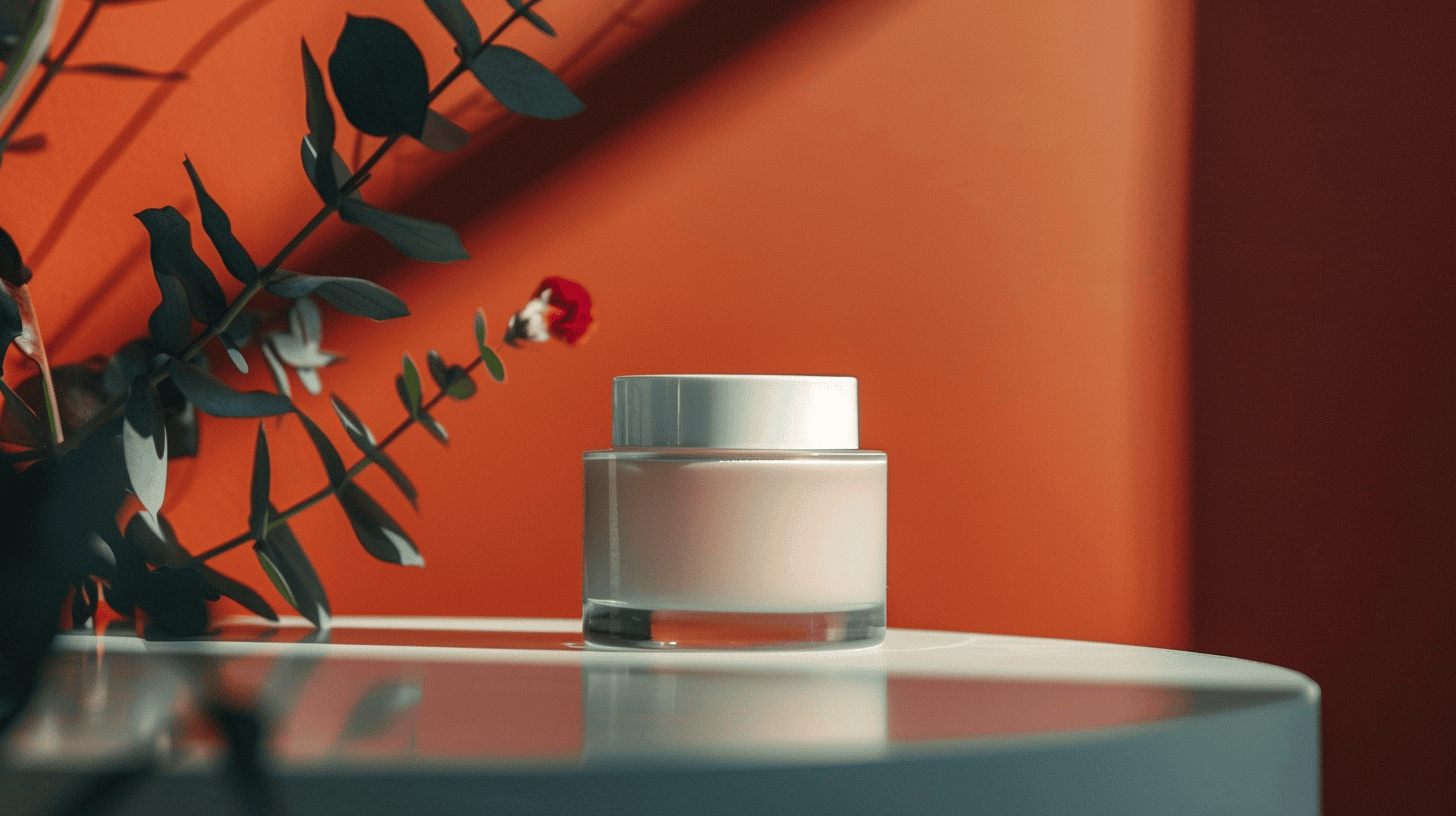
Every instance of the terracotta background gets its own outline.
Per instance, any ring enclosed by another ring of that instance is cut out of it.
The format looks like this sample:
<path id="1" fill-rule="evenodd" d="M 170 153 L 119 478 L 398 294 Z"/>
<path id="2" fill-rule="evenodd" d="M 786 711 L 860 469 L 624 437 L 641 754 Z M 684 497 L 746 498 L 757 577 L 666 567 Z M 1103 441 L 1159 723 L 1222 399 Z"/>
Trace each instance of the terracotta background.
<path id="1" fill-rule="evenodd" d="M 384 324 L 328 313 L 324 345 L 350 357 L 323 377 L 381 436 L 401 415 L 391 384 L 402 351 L 466 359 L 478 305 L 499 330 L 544 276 L 571 276 L 593 290 L 600 327 L 583 347 L 541 346 L 505 354 L 509 382 L 437 413 L 454 437 L 448 451 L 417 431 L 394 450 L 422 491 L 418 515 L 375 473 L 364 483 L 409 529 L 429 563 L 423 571 L 386 566 L 361 551 L 336 507 L 317 508 L 295 521 L 340 613 L 572 616 L 579 612 L 580 451 L 609 444 L 609 382 L 616 374 L 686 372 L 838 373 L 860 378 L 863 446 L 888 451 L 891 464 L 890 624 L 1188 647 L 1275 662 L 1308 673 L 1325 687 L 1327 812 L 1429 812 L 1453 720 L 1444 690 L 1452 665 L 1452 300 L 1450 78 L 1438 12 L 1350 3 L 1200 2 L 1173 0 L 591 2 L 550 0 L 541 7 L 562 33 L 554 42 L 523 26 L 507 40 L 562 71 L 589 109 L 560 124 L 506 117 L 468 80 L 436 106 L 475 131 L 471 148 L 445 157 L 405 144 L 364 188 L 369 200 L 456 226 L 474 259 L 450 267 L 406 262 L 374 236 L 334 224 L 310 241 L 289 268 L 372 277 L 405 297 L 414 315 Z M 254 256 L 266 260 L 318 206 L 296 158 L 304 128 L 298 37 L 325 60 L 347 11 L 390 18 L 410 31 L 438 76 L 448 68 L 450 41 L 420 3 L 379 0 L 188 3 L 173 0 L 109 8 L 76 58 L 188 72 L 183 83 L 64 76 L 22 132 L 46 132 L 47 150 L 4 157 L 0 216 L 36 270 L 35 296 L 58 362 L 111 351 L 140 331 L 156 297 L 136 210 L 170 204 L 195 213 L 181 158 L 189 155 Z M 253 423 L 217 420 L 204 426 L 204 459 L 174 464 L 167 512 L 194 551 L 242 531 Z M 322 484 L 322 472 L 292 421 L 270 427 L 277 498 L 300 497 Z M 246 548 L 218 566 L 262 588 L 267 583 Z M 348 450 L 323 396 L 298 401 Z M 466 0 L 487 29 L 506 4 Z M 267 387 L 260 365 L 238 385 Z"/>

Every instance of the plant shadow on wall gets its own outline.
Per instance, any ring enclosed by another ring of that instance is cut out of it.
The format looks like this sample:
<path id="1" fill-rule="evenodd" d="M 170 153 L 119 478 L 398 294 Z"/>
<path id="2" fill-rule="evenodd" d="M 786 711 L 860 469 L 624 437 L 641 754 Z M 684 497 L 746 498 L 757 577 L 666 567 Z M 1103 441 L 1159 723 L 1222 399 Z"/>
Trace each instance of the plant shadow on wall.
<path id="1" fill-rule="evenodd" d="M 394 383 L 404 416 L 393 430 L 379 438 L 335 395 L 331 407 L 360 456 L 349 466 L 325 432 L 290 401 L 293 379 L 314 395 L 322 391 L 319 371 L 341 359 L 322 347 L 322 302 L 353 315 L 384 321 L 409 314 L 405 303 L 381 285 L 361 278 L 296 273 L 282 265 L 317 229 L 333 217 L 375 232 L 412 260 L 446 263 L 469 257 L 455 231 L 444 224 L 372 207 L 360 195 L 372 169 L 405 136 L 442 151 L 462 147 L 469 134 L 429 107 L 444 89 L 468 73 L 511 112 L 552 121 L 576 114 L 584 105 L 553 72 L 523 52 L 494 43 L 511 26 L 523 19 L 547 36 L 555 33 L 534 8 L 541 0 L 509 0 L 506 19 L 485 35 L 460 0 L 424 0 L 456 43 L 457 65 L 431 86 L 422 54 L 404 30 L 384 19 L 348 16 L 324 67 L 302 43 L 303 103 L 307 133 L 301 144 L 301 164 L 322 205 L 269 262 L 260 265 L 234 235 L 224 208 L 206 192 L 201 171 L 183 156 L 181 164 L 198 203 L 200 226 L 242 291 L 231 299 L 193 247 L 191 223 L 173 206 L 135 214 L 146 234 L 160 302 L 145 319 L 145 334 L 106 360 L 51 368 L 29 291 L 47 280 L 34 277 L 19 246 L 0 229 L 0 346 L 26 357 L 34 374 L 14 385 L 0 381 L 4 401 L 0 485 L 0 733 L 16 722 L 35 690 L 61 620 L 82 629 L 109 615 L 130 618 L 149 640 L 200 637 L 210 632 L 207 603 L 224 595 L 265 619 L 278 616 L 257 590 L 208 566 L 212 557 L 251 545 L 262 569 L 284 600 L 327 636 L 331 611 L 325 587 L 287 523 L 294 515 L 331 498 L 339 503 L 365 552 L 388 563 L 421 567 L 425 561 L 405 530 L 354 479 L 376 465 L 413 504 L 416 490 L 386 450 L 414 425 L 445 443 L 449 436 L 435 413 L 442 401 L 470 399 L 479 367 L 496 383 L 506 378 L 498 350 L 524 342 L 580 341 L 592 327 L 591 296 L 575 281 L 548 277 L 507 323 L 498 345 L 490 344 L 484 310 L 475 312 L 469 362 L 454 364 L 432 350 L 420 367 L 406 353 Z M 216 417 L 259 419 L 243 533 L 200 553 L 182 546 L 164 513 L 168 460 L 199 453 L 199 412 Z M 278 805 L 262 780 L 262 725 L 250 708 L 213 693 L 206 665 L 192 665 L 203 707 L 229 746 L 228 767 L 252 812 L 275 812 Z M 302 423 L 329 483 L 301 501 L 279 509 L 270 495 L 272 458 L 262 418 L 290 416 Z M 216 341 L 230 363 L 244 372 L 261 360 L 272 375 L 278 391 L 238 391 L 211 373 L 206 351 Z M 382 140 L 355 170 L 336 151 L 335 104 L 355 130 Z M 103 800 L 152 770 L 150 764 L 100 781 L 75 801 Z M 250 302 L 263 290 L 291 303 L 280 318 L 255 308 Z M 66 52 L 43 61 L 50 77 L 64 67 Z M 128 0 L 94 0 L 87 13 Z"/>

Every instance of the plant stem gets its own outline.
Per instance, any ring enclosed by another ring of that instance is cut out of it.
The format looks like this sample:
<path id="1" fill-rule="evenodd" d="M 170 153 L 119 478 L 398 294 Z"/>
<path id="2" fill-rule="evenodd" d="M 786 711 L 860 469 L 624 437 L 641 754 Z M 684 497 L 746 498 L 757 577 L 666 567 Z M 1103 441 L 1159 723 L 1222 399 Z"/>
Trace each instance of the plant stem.
<path id="1" fill-rule="evenodd" d="M 291 518 L 337 493 L 338 488 L 332 484 L 322 488 L 277 514 L 270 517 L 266 532 L 270 532 Z M 249 531 L 240 534 L 195 556 L 178 566 L 197 566 L 215 557 L 254 540 L 253 532 Z M 402 436 L 417 421 L 411 416 L 407 416 L 392 431 L 376 444 L 376 450 L 383 451 Z M 348 483 L 375 462 L 365 454 L 346 471 L 340 485 Z M 437 405 L 448 394 L 442 389 L 421 407 L 420 412 L 426 413 Z M 464 369 L 467 374 L 472 373 L 483 361 L 478 356 Z"/>
<path id="2" fill-rule="evenodd" d="M 45 65 L 45 69 L 40 78 L 22 102 L 4 133 L 0 137 L 0 145 L 7 145 L 36 104 L 55 76 L 60 73 L 64 65 L 90 28 L 100 10 L 106 4 L 98 3 L 89 3 L 84 15 L 69 39 L 55 58 L 48 60 Z"/>
<path id="3" fill-rule="evenodd" d="M 208 326 L 186 347 L 181 356 L 182 361 L 192 360 L 209 341 L 226 329 L 254 296 L 268 284 L 283 262 L 337 210 L 339 204 L 325 204 L 303 228 L 259 272 L 257 278 L 243 289 L 216 325 Z M 460 62 L 432 88 L 427 98 L 431 102 L 468 70 L 472 59 L 502 35 L 509 26 L 542 0 L 530 0 L 515 10 L 484 39 L 481 46 L 473 55 L 461 55 Z M 111 421 L 125 409 L 126 395 L 121 393 L 52 450 L 55 456 L 63 456 Z M 369 172 L 400 139 L 399 134 L 387 137 L 340 188 L 339 202 L 357 190 L 369 176 Z M 154 387 L 168 377 L 168 365 L 164 360 L 151 371 L 148 382 Z M 75 34 L 62 52 L 61 58 L 69 56 L 79 38 Z M 88 9 L 85 25 L 93 17 L 98 6 L 94 3 Z M 330 157 L 319 156 L 319 161 L 329 161 Z M 47 83 L 52 72 L 42 79 Z M 84 29 L 78 26 L 78 35 Z"/>

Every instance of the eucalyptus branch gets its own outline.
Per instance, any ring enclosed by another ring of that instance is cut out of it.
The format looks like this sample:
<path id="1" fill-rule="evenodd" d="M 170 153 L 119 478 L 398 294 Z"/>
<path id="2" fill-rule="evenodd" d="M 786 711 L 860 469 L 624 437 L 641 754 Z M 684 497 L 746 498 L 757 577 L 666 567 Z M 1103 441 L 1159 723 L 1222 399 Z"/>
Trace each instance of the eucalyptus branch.
<path id="1" fill-rule="evenodd" d="M 266 532 L 270 532 L 295 516 L 330 497 L 337 494 L 338 490 L 368 468 L 375 460 L 366 455 L 347 469 L 339 485 L 330 484 L 279 512 L 269 520 Z M 253 533 L 249 531 L 240 534 L 197 555 L 177 566 L 196 567 L 215 557 L 255 540 Z M 377 443 L 376 450 L 383 451 L 402 436 L 412 425 L 419 424 L 414 416 L 407 416 L 393 430 Z M 440 403 L 447 395 L 446 390 L 441 389 L 430 399 L 421 405 L 420 412 L 426 413 Z M 468 375 L 484 362 L 477 356 L 463 370 Z"/>
<path id="2" fill-rule="evenodd" d="M 34 107 L 51 82 L 63 69 L 66 62 L 89 30 L 104 4 L 94 2 L 89 4 L 84 15 L 68 40 L 56 56 L 44 62 L 44 70 L 40 78 L 25 97 L 8 126 L 0 137 L 0 147 L 7 145 Z"/>
<path id="3" fill-rule="evenodd" d="M 386 138 L 365 161 L 340 187 L 338 198 L 332 203 L 325 203 L 303 228 L 258 272 L 257 278 L 243 289 L 216 323 L 206 327 L 183 350 L 180 359 L 191 362 L 208 342 L 226 330 L 256 294 L 269 284 L 284 262 L 332 215 L 338 210 L 342 202 L 368 179 L 370 172 L 398 141 L 401 135 L 396 134 Z M 472 60 L 498 39 L 508 28 L 543 0 L 526 0 L 487 36 L 472 54 L 459 53 L 460 60 L 429 92 L 427 99 L 432 102 L 462 75 L 469 71 Z M 64 456 L 122 413 L 128 396 L 123 393 L 114 397 L 100 410 L 53 449 L 54 456 Z M 167 361 L 159 361 L 148 376 L 148 383 L 154 388 L 169 376 Z M 61 56 L 68 56 L 76 40 L 74 36 Z M 93 4 L 88 10 L 88 19 L 94 16 L 97 6 Z M 331 161 L 329 156 L 319 156 L 317 161 Z"/>

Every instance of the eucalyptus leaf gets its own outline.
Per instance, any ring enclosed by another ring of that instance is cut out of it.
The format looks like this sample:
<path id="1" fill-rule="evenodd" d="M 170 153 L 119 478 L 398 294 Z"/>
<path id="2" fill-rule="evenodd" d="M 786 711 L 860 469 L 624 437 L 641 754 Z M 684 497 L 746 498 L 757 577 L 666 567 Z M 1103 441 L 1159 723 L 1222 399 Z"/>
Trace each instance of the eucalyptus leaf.
<path id="1" fill-rule="evenodd" d="M 378 448 L 373 434 L 345 403 L 335 395 L 331 395 L 331 402 L 342 424 L 351 440 L 369 460 L 380 467 L 412 505 L 417 509 L 418 492 L 409 479 L 391 458 L 382 450 Z"/>
<path id="2" fill-rule="evenodd" d="M 132 383 L 127 401 L 122 431 L 123 454 L 131 489 L 146 509 L 154 514 L 160 511 L 165 497 L 167 477 L 167 436 L 164 417 L 157 395 L 148 382 L 146 375 L 140 375 Z"/>
<path id="3" fill-rule="evenodd" d="M 469 141 L 469 133 L 459 125 L 433 110 L 428 110 L 424 127 L 418 139 L 423 144 L 431 149 L 441 152 L 453 152 L 466 146 Z"/>
<path id="4" fill-rule="evenodd" d="M 421 136 L 429 100 L 429 80 L 423 56 L 405 31 L 389 21 L 378 18 L 349 15 L 327 65 L 335 97 L 349 122 L 364 133 L 384 137 L 402 135 Z"/>
<path id="5" fill-rule="evenodd" d="M 20 312 L 19 304 L 9 292 L 9 287 L 6 283 L 0 282 L 0 358 L 8 350 L 12 342 L 24 332 L 24 321 Z"/>
<path id="6" fill-rule="evenodd" d="M 228 306 L 227 299 L 212 272 L 196 253 L 192 245 L 190 223 L 174 208 L 170 206 L 163 208 L 151 208 L 136 214 L 148 231 L 150 238 L 150 259 L 156 276 L 172 276 L 183 284 L 189 311 L 200 322 L 211 325 L 222 317 Z"/>
<path id="7" fill-rule="evenodd" d="M 552 37 L 557 36 L 554 28 L 522 0 L 507 0 L 508 4 L 521 13 L 521 16 L 528 20 L 534 26 L 543 33 Z"/>
<path id="8" fill-rule="evenodd" d="M 354 482 L 348 482 L 337 491 L 336 495 L 347 516 L 359 541 L 370 554 L 382 561 L 405 566 L 424 567 L 424 560 L 406 533 L 379 504 Z"/>
<path id="9" fill-rule="evenodd" d="M 334 156 L 335 122 L 332 108 L 328 100 L 321 72 L 309 49 L 306 41 L 301 41 L 306 95 L 306 119 L 309 130 L 308 138 L 316 156 L 319 152 Z M 338 189 L 342 180 L 337 177 L 335 165 L 330 161 L 307 168 L 310 181 L 326 204 L 335 204 L 339 197 Z"/>
<path id="10" fill-rule="evenodd" d="M 148 317 L 148 333 L 162 349 L 174 355 L 180 355 L 191 339 L 191 317 L 188 312 L 186 291 L 181 281 L 169 275 L 157 275 L 156 279 L 161 295 L 161 302 Z"/>
<path id="11" fill-rule="evenodd" d="M 423 698 L 422 689 L 418 681 L 388 680 L 371 686 L 355 703 L 341 732 L 341 739 L 352 741 L 366 739 L 383 733 L 395 723 L 401 715 L 417 707 Z"/>
<path id="12" fill-rule="evenodd" d="M 317 369 L 313 368 L 295 368 L 294 372 L 305 389 L 310 395 L 318 395 L 322 390 L 322 383 Z"/>
<path id="13" fill-rule="evenodd" d="M 422 411 L 416 419 L 436 440 L 443 444 L 448 446 L 449 441 L 449 437 L 447 432 L 444 428 L 432 415 L 427 412 Z"/>
<path id="14" fill-rule="evenodd" d="M 288 605 L 297 609 L 298 603 L 279 565 L 274 562 L 275 557 L 255 544 L 255 553 L 266 575 L 285 600 Z"/>
<path id="15" fill-rule="evenodd" d="M 346 469 L 337 450 L 327 435 L 303 411 L 296 411 L 296 414 L 303 425 L 320 458 L 327 475 L 330 485 L 336 489 L 343 484 L 346 478 Z"/>
<path id="16" fill-rule="evenodd" d="M 295 299 L 288 312 L 287 316 L 291 334 L 306 345 L 315 347 L 322 341 L 322 314 L 311 298 L 304 297 Z"/>
<path id="17" fill-rule="evenodd" d="M 299 273 L 289 273 L 267 284 L 267 288 L 270 293 L 287 298 L 296 298 L 314 294 L 344 312 L 377 320 L 386 320 L 406 316 L 410 313 L 405 302 L 385 288 L 373 282 L 359 278 L 308 275 Z"/>
<path id="18" fill-rule="evenodd" d="M 433 349 L 427 352 L 427 367 L 432 379 L 440 390 L 446 390 L 449 384 L 448 378 L 448 367 L 439 353 Z"/>
<path id="19" fill-rule="evenodd" d="M 189 363 L 174 358 L 169 361 L 169 370 L 172 381 L 188 400 L 203 412 L 220 417 L 256 417 L 280 415 L 293 411 L 293 406 L 287 397 L 264 391 L 239 392 L 212 375 Z"/>
<path id="20" fill-rule="evenodd" d="M 585 105 L 568 87 L 545 66 L 522 52 L 506 46 L 492 45 L 481 50 L 471 62 L 470 69 L 483 86 L 503 105 L 511 111 L 531 117 L 554 120 L 567 118 L 583 110 Z"/>
<path id="21" fill-rule="evenodd" d="M 456 365 L 449 368 L 447 377 L 450 385 L 444 390 L 447 395 L 456 400 L 464 400 L 474 396 L 477 390 L 474 381 L 463 367 Z"/>
<path id="22" fill-rule="evenodd" d="M 259 347 L 268 369 L 278 391 L 284 398 L 291 398 L 291 387 L 286 368 L 272 349 L 272 343 L 264 342 Z"/>
<path id="23" fill-rule="evenodd" d="M 475 318 L 474 327 L 481 360 L 486 366 L 493 379 L 499 382 L 503 382 L 505 378 L 505 371 L 502 362 L 493 350 L 487 345 L 486 322 L 484 313 L 482 309 L 477 311 Z"/>
<path id="24" fill-rule="evenodd" d="M 249 373 L 249 364 L 235 341 L 225 332 L 217 334 L 219 340 L 224 347 L 229 359 L 240 373 L 245 374 Z"/>
<path id="25" fill-rule="evenodd" d="M 365 204 L 362 200 L 347 198 L 340 205 L 339 214 L 343 221 L 370 229 L 382 237 L 410 259 L 440 263 L 469 259 L 469 255 L 456 232 L 446 225 L 420 218 L 386 211 Z"/>
<path id="26" fill-rule="evenodd" d="M 331 403 L 347 434 L 364 453 L 369 453 L 377 448 L 377 442 L 372 432 L 342 400 L 335 395 L 331 395 Z"/>
<path id="27" fill-rule="evenodd" d="M 422 398 L 422 390 L 421 383 L 417 369 L 411 357 L 406 352 L 402 359 L 402 389 L 401 396 L 407 409 L 411 416 L 416 416 L 421 412 Z"/>
<path id="28" fill-rule="evenodd" d="M 468 60 L 481 45 L 482 35 L 475 20 L 460 0 L 425 0 L 426 4 L 444 27 L 456 41 L 458 52 L 462 58 Z"/>
<path id="29" fill-rule="evenodd" d="M 476 391 L 475 384 L 463 367 L 456 365 L 447 365 L 436 351 L 431 350 L 427 357 L 427 366 L 436 385 L 449 396 L 458 400 L 463 400 L 473 396 Z"/>
<path id="30" fill-rule="evenodd" d="M 181 566 L 191 561 L 191 554 L 178 543 L 174 529 L 165 517 L 158 514 L 149 519 L 146 514 L 138 513 L 128 522 L 125 533 L 126 540 L 142 552 L 147 561 L 154 566 Z M 256 591 L 242 583 L 213 569 L 205 563 L 192 565 L 220 594 L 233 600 L 256 615 L 275 622 L 278 618 L 276 612 Z M 153 528 L 152 521 L 159 526 Z"/>
<path id="31" fill-rule="evenodd" d="M 8 232 L 0 227 L 0 280 L 13 286 L 18 286 L 28 282 L 29 272 L 25 265 L 18 247 Z"/>
<path id="32" fill-rule="evenodd" d="M 254 549 L 264 569 L 289 605 L 321 629 L 326 630 L 330 627 L 331 615 L 329 604 L 324 588 L 307 556 L 286 522 L 279 520 L 276 508 L 269 507 L 269 514 L 274 520 L 265 539 L 255 542 Z"/>
<path id="33" fill-rule="evenodd" d="M 258 268 L 246 250 L 232 233 L 230 219 L 206 190 L 189 158 L 184 158 L 184 166 L 191 180 L 200 210 L 203 229 L 210 238 L 228 272 L 246 285 L 257 279 Z"/>
<path id="34" fill-rule="evenodd" d="M 343 157 L 334 149 L 331 153 L 332 176 L 335 181 L 335 192 L 332 197 L 325 195 L 320 191 L 321 198 L 328 204 L 336 203 L 338 199 L 337 193 L 352 176 L 352 172 Z M 318 152 L 314 145 L 313 137 L 305 134 L 301 143 L 300 153 L 303 166 L 312 183 L 317 171 L 316 163 Z M 362 200 L 359 191 L 356 189 L 349 194 L 348 198 Z"/>
<path id="35" fill-rule="evenodd" d="M 250 490 L 250 502 L 249 523 L 250 531 L 255 539 L 264 539 L 269 521 L 271 473 L 270 460 L 264 425 L 260 420 L 257 433 Z"/>

